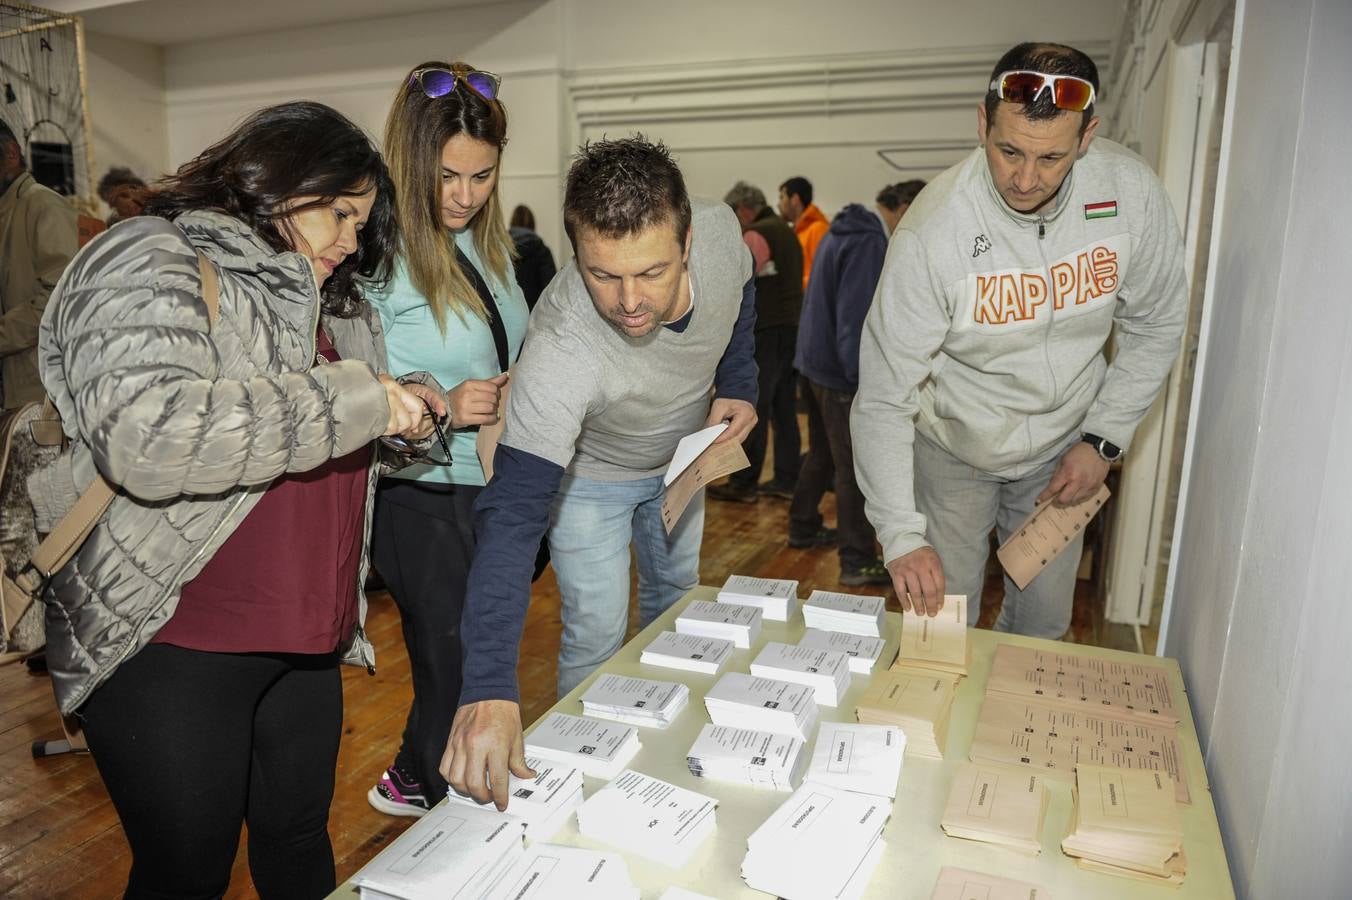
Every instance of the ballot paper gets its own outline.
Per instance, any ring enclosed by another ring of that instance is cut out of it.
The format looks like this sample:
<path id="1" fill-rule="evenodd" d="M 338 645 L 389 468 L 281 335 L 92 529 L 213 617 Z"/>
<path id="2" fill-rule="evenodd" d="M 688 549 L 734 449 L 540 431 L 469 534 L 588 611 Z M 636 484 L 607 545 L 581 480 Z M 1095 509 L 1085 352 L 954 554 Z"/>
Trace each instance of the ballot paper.
<path id="1" fill-rule="evenodd" d="M 881 597 L 814 590 L 802 607 L 806 627 L 874 637 L 881 637 L 886 601 Z"/>
<path id="2" fill-rule="evenodd" d="M 584 774 L 607 779 L 615 777 L 641 748 L 637 730 L 633 727 L 555 712 L 543 718 L 525 739 L 525 751 L 527 756 L 553 761 L 580 768 Z"/>
<path id="3" fill-rule="evenodd" d="M 427 812 L 359 871 L 351 880 L 367 900 L 466 900 L 476 898 L 522 855 L 524 824 L 521 820 L 504 817 L 492 807 L 439 805 Z"/>
<path id="4" fill-rule="evenodd" d="M 762 578 L 742 575 L 732 575 L 727 580 L 716 599 L 720 602 L 761 608 L 765 620 L 787 621 L 796 609 L 798 602 L 798 580 L 790 580 Z"/>
<path id="5" fill-rule="evenodd" d="M 682 439 L 664 478 L 664 494 L 661 510 L 663 525 L 669 535 L 673 530 L 696 493 L 711 482 L 750 466 L 740 441 L 731 439 L 720 443 L 712 443 L 728 426 L 723 422 Z"/>
<path id="6" fill-rule="evenodd" d="M 735 647 L 734 642 L 730 640 L 664 631 L 642 651 L 640 658 L 642 664 L 716 675 L 727 664 Z"/>
<path id="7" fill-rule="evenodd" d="M 1078 537 L 1111 495 L 1106 485 L 1102 485 L 1093 497 L 1070 506 L 1058 506 L 1049 502 L 1038 505 L 998 549 L 997 555 L 1010 579 L 1022 590 L 1057 556 Z"/>
<path id="8" fill-rule="evenodd" d="M 811 900 L 860 896 L 865 888 L 881 854 L 881 834 L 891 812 L 891 802 L 885 798 L 841 790 L 807 781 L 796 791 L 747 839 L 748 851 L 742 863 L 742 877 L 751 888 L 794 900 Z"/>
<path id="9" fill-rule="evenodd" d="M 1077 767 L 1071 832 L 1062 842 L 1062 849 L 1097 871 L 1153 879 L 1161 883 L 1181 884 L 1186 868 L 1181 820 L 1168 776 L 1160 772 L 1120 770 L 1085 764 Z"/>
<path id="10" fill-rule="evenodd" d="M 1028 700 L 987 690 L 969 752 L 972 762 L 1029 766 L 1047 778 L 1071 781 L 1075 767 L 1081 764 L 1100 765 L 1126 769 L 1164 772 L 1173 780 L 1178 802 L 1191 802 L 1175 726 L 1149 723 L 1115 714 L 1101 714 L 1057 701 Z"/>
<path id="11" fill-rule="evenodd" d="M 509 797 L 507 810 L 497 815 L 514 817 L 524 823 L 526 839 L 533 841 L 546 841 L 560 829 L 583 800 L 583 773 L 581 769 L 540 759 L 527 757 L 526 762 L 537 773 L 534 778 L 521 778 L 509 773 Z M 447 795 L 449 804 L 479 808 L 497 812 L 493 805 L 480 806 L 471 796 L 463 795 L 448 786 Z"/>
<path id="12" fill-rule="evenodd" d="M 526 850 L 523 856 L 491 886 L 484 896 L 484 900 L 571 900 L 576 897 L 591 900 L 639 900 L 640 892 L 633 883 L 624 860 L 617 854 L 555 844 L 537 843 Z"/>
<path id="13" fill-rule="evenodd" d="M 767 642 L 750 665 L 750 673 L 754 676 L 770 678 L 805 684 L 815 689 L 815 699 L 819 706 L 837 707 L 841 697 L 848 688 L 850 677 L 848 658 L 844 653 L 776 642 Z"/>
<path id="14" fill-rule="evenodd" d="M 967 597 L 963 595 L 945 595 L 944 603 L 938 614 L 934 617 L 913 613 L 903 613 L 898 656 L 893 665 L 894 669 L 913 669 L 932 674 L 936 672 L 951 676 L 966 676 L 968 669 L 968 628 Z"/>
<path id="15" fill-rule="evenodd" d="M 692 601 L 678 617 L 675 622 L 677 633 L 732 640 L 738 649 L 748 649 L 759 636 L 762 622 L 762 612 L 759 608 L 707 601 Z"/>
<path id="16" fill-rule="evenodd" d="M 953 698 L 953 684 L 946 679 L 909 672 L 887 671 L 875 675 L 865 689 L 856 707 L 856 717 L 860 723 L 894 725 L 901 728 L 906 737 L 906 752 L 932 758 L 941 758 L 947 741 L 947 731 Z"/>
<path id="17" fill-rule="evenodd" d="M 690 689 L 683 683 L 652 680 L 604 673 L 581 696 L 585 716 L 609 719 L 641 727 L 667 728 L 688 703 Z"/>
<path id="18" fill-rule="evenodd" d="M 1033 856 L 1041 853 L 1041 838 L 1047 805 L 1047 792 L 1039 774 L 1008 768 L 963 763 L 956 768 L 940 827 L 950 836 L 994 844 Z"/>
<path id="19" fill-rule="evenodd" d="M 785 792 L 792 791 L 801 780 L 802 769 L 806 758 L 803 741 L 794 736 L 712 724 L 706 724 L 687 754 L 687 765 L 693 775 Z"/>
<path id="20" fill-rule="evenodd" d="M 996 649 L 986 689 L 1029 699 L 1055 700 L 1096 713 L 1117 713 L 1155 724 L 1175 725 L 1180 719 L 1167 668 L 1137 662 L 1105 659 L 1069 651 L 1054 651 L 1001 644 Z"/>
<path id="21" fill-rule="evenodd" d="M 577 812 L 579 833 L 672 868 L 682 867 L 715 828 L 715 799 L 632 770 L 624 770 L 611 782 L 588 799 Z"/>
<path id="22" fill-rule="evenodd" d="M 847 656 L 850 670 L 855 674 L 870 674 L 879 665 L 886 640 L 880 637 L 873 637 L 823 630 L 815 628 L 807 628 L 797 646 L 842 652 Z"/>
<path id="23" fill-rule="evenodd" d="M 1051 900 L 1050 895 L 1041 886 L 953 867 L 942 867 L 930 900 Z"/>
<path id="24" fill-rule="evenodd" d="M 832 722 L 823 722 L 819 729 L 806 779 L 815 783 L 855 792 L 895 799 L 902 768 L 906 740 L 903 732 L 895 726 Z"/>
<path id="25" fill-rule="evenodd" d="M 813 688 L 801 684 L 729 671 L 705 695 L 705 706 L 712 722 L 716 724 L 793 735 L 806 742 L 819 717 Z"/>

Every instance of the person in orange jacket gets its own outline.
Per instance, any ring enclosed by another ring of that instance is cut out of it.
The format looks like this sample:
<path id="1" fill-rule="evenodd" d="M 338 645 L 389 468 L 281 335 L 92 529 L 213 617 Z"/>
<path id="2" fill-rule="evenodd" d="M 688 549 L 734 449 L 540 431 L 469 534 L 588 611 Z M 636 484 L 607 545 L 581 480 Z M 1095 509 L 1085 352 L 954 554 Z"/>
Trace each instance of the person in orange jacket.
<path id="1" fill-rule="evenodd" d="M 779 210 L 784 220 L 793 226 L 803 251 L 803 289 L 806 290 L 817 245 L 826 234 L 830 223 L 818 207 L 813 204 L 813 185 L 803 176 L 794 176 L 779 186 Z"/>

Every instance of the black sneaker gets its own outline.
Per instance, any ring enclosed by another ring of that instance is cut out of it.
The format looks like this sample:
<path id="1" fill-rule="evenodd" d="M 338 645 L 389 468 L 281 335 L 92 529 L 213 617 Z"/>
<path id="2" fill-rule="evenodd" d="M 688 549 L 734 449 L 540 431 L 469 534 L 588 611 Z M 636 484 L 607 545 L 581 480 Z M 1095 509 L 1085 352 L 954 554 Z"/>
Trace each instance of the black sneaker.
<path id="1" fill-rule="evenodd" d="M 795 494 L 795 490 L 794 486 L 781 483 L 776 481 L 771 480 L 759 484 L 759 491 L 760 494 L 782 499 L 792 500 Z"/>
<path id="2" fill-rule="evenodd" d="M 837 542 L 838 534 L 837 529 L 823 527 L 813 534 L 804 536 L 790 534 L 788 541 L 789 546 L 793 548 L 808 548 L 821 545 L 831 545 Z"/>
<path id="3" fill-rule="evenodd" d="M 886 585 L 891 584 L 891 576 L 889 572 L 881 561 L 877 561 L 850 570 L 842 569 L 838 583 L 849 586 L 876 585 Z"/>
<path id="4" fill-rule="evenodd" d="M 725 501 L 749 503 L 753 503 L 757 501 L 758 494 L 755 486 L 742 487 L 729 482 L 722 485 L 714 485 L 707 488 L 707 495 L 712 499 Z"/>

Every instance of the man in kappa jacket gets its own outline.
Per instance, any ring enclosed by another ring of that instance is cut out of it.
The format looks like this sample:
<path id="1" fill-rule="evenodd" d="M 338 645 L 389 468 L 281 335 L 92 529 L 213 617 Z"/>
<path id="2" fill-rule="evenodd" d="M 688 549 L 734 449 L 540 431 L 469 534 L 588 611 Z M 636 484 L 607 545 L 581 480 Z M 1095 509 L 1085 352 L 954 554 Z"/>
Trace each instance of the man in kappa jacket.
<path id="1" fill-rule="evenodd" d="M 980 148 L 929 183 L 892 237 L 882 277 L 861 340 L 860 385 L 851 420 L 858 475 L 902 608 L 935 615 L 946 592 L 968 596 L 971 621 L 977 619 L 990 530 L 1004 541 L 1039 502 L 1069 506 L 1093 497 L 1114 460 L 1122 456 L 1177 357 L 1186 314 L 1183 242 L 1164 187 L 1142 159 L 1114 142 L 1095 137 L 1098 70 L 1086 54 L 1059 44 L 1020 44 L 999 60 L 977 117 Z M 1083 531 L 1022 591 L 1007 578 L 997 629 L 1059 640 L 1069 624 Z M 1116 352 L 1110 364 L 1102 350 L 1114 333 Z"/>

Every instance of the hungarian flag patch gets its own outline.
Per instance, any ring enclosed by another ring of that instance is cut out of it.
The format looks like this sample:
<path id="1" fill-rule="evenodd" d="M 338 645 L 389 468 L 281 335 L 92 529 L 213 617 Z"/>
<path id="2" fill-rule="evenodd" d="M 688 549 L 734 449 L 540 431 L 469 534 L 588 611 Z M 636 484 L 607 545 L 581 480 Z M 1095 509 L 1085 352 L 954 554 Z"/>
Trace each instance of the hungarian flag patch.
<path id="1" fill-rule="evenodd" d="M 1093 219 L 1113 217 L 1117 216 L 1117 203 L 1115 200 L 1089 204 L 1084 205 L 1084 214 L 1086 219 Z"/>

